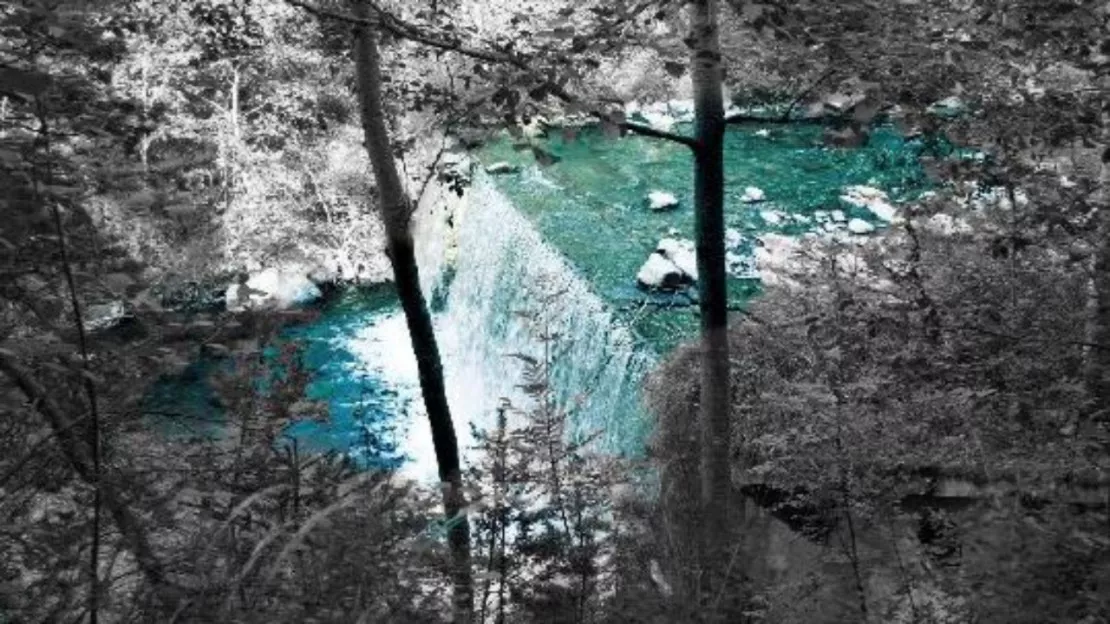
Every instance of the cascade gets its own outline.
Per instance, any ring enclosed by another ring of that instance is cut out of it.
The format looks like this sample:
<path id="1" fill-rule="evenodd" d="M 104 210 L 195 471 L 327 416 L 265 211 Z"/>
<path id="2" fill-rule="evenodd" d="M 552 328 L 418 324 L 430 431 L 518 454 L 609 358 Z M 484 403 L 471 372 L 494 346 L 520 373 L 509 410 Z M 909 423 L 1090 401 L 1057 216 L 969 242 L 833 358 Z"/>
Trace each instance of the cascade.
<path id="1" fill-rule="evenodd" d="M 542 238 L 541 234 L 485 174 L 478 172 L 462 199 L 443 189 L 434 189 L 424 200 L 415 229 L 425 295 L 437 305 L 436 323 L 449 395 L 462 445 L 469 443 L 469 421 L 481 427 L 491 425 L 499 403 L 505 398 L 518 407 L 528 408 L 529 398 L 521 391 L 523 366 L 516 354 L 543 359 L 545 346 L 539 335 L 545 331 L 558 337 L 551 344 L 551 382 L 559 403 L 570 410 L 571 437 L 597 434 L 601 450 L 637 455 L 643 447 L 647 430 L 639 402 L 639 383 L 655 358 L 654 353 L 638 344 L 629 328 L 623 324 L 566 259 Z"/>

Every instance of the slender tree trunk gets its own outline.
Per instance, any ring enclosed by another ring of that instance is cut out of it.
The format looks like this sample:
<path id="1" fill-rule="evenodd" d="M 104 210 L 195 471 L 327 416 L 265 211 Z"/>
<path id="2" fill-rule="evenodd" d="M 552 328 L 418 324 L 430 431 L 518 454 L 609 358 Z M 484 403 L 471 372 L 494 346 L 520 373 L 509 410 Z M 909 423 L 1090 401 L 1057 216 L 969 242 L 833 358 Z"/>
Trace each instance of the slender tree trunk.
<path id="1" fill-rule="evenodd" d="M 701 434 L 700 465 L 703 549 L 703 562 L 711 590 L 715 587 L 726 565 L 729 526 L 728 517 L 731 486 L 729 452 L 731 433 L 729 406 L 730 392 L 728 334 L 727 283 L 725 267 L 724 181 L 723 148 L 725 128 L 722 85 L 723 79 L 718 28 L 718 2 L 714 0 L 694 0 L 689 3 L 691 22 L 692 72 L 695 112 L 695 219 L 699 298 L 701 321 L 701 367 L 699 417 Z"/>
<path id="2" fill-rule="evenodd" d="M 365 144 L 373 166 L 387 237 L 387 252 L 391 261 L 397 291 L 406 319 L 417 363 L 424 402 L 430 423 L 444 499 L 445 514 L 448 520 L 448 541 L 452 559 L 452 578 L 454 585 L 454 621 L 458 624 L 470 623 L 473 611 L 473 594 L 470 561 L 470 531 L 465 509 L 458 445 L 447 401 L 441 361 L 430 314 L 421 290 L 410 225 L 411 203 L 404 188 L 393 157 L 381 95 L 382 78 L 377 34 L 372 27 L 358 26 L 355 51 Z M 368 19 L 365 4 L 355 1 L 355 14 L 362 20 Z"/>
<path id="3" fill-rule="evenodd" d="M 1088 296 L 1087 341 L 1104 348 L 1088 348 L 1086 355 L 1085 386 L 1092 414 L 1107 409 L 1110 399 L 1110 111 L 1103 114 L 1103 129 L 1101 133 L 1102 159 L 1100 171 L 1099 187 L 1094 196 L 1096 227 L 1096 238 L 1093 251 Z"/>

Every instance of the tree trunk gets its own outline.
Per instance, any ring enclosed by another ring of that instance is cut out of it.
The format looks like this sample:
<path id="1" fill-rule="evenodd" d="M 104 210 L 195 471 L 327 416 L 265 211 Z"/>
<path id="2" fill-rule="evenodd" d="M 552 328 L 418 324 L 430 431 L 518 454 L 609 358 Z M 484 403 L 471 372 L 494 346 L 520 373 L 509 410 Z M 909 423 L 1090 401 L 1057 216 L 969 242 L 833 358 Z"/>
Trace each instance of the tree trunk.
<path id="1" fill-rule="evenodd" d="M 725 265 L 724 183 L 723 148 L 725 127 L 722 86 L 723 77 L 717 20 L 718 4 L 716 0 L 694 0 L 689 3 L 691 21 L 692 73 L 695 113 L 695 187 L 694 196 L 699 298 L 701 322 L 701 365 L 699 419 L 701 434 L 701 495 L 704 544 L 704 563 L 711 589 L 724 572 L 721 564 L 726 563 L 729 522 L 730 477 L 729 450 L 731 435 L 729 404 L 730 395 L 727 288 Z"/>
<path id="2" fill-rule="evenodd" d="M 387 252 L 392 264 L 396 287 L 406 319 L 414 352 L 416 356 L 423 399 L 430 423 L 448 523 L 448 541 L 452 559 L 452 578 L 454 586 L 454 621 L 458 624 L 470 623 L 473 611 L 473 596 L 470 563 L 470 538 L 469 523 L 465 514 L 459 454 L 456 437 L 447 401 L 441 361 L 429 311 L 421 290 L 410 225 L 411 204 L 396 168 L 386 125 L 381 93 L 382 80 L 377 35 L 372 27 L 358 26 L 355 51 L 365 144 L 373 166 L 387 238 Z M 367 18 L 365 4 L 354 2 L 356 15 L 363 20 Z"/>
<path id="3" fill-rule="evenodd" d="M 1110 111 L 1102 114 L 1102 128 L 1100 144 L 1102 148 L 1099 184 L 1094 196 L 1096 227 L 1096 236 L 1092 257 L 1088 296 L 1086 340 L 1100 348 L 1087 348 L 1085 367 L 1085 382 L 1087 397 L 1090 404 L 1090 413 L 1095 414 L 1107 409 L 1110 398 Z"/>

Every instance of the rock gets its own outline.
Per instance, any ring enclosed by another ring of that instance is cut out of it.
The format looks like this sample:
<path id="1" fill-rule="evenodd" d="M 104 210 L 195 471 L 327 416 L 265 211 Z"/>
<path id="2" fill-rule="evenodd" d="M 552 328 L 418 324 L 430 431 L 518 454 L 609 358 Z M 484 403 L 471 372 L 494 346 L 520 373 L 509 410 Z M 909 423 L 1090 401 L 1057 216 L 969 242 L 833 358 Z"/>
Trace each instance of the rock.
<path id="1" fill-rule="evenodd" d="M 842 129 L 829 129 L 825 130 L 822 140 L 824 145 L 829 147 L 850 148 L 854 148 L 861 147 L 867 144 L 869 137 L 869 133 L 861 126 L 851 125 Z"/>
<path id="2" fill-rule="evenodd" d="M 771 134 L 770 130 L 766 129 L 758 129 L 754 134 L 759 137 L 764 138 L 770 138 Z"/>
<path id="3" fill-rule="evenodd" d="M 675 208 L 680 204 L 677 197 L 671 193 L 663 191 L 651 191 L 648 196 L 648 202 L 649 208 L 653 211 L 663 211 Z"/>
<path id="4" fill-rule="evenodd" d="M 726 251 L 726 270 L 730 276 L 740 279 L 759 279 L 759 273 L 753 257 L 731 251 Z"/>
<path id="5" fill-rule="evenodd" d="M 110 301 L 102 303 L 88 305 L 84 308 L 82 318 L 84 330 L 91 333 L 113 327 L 129 316 L 123 301 Z"/>
<path id="6" fill-rule="evenodd" d="M 636 279 L 639 286 L 646 289 L 673 290 L 678 289 L 689 283 L 686 275 L 673 263 L 658 252 L 653 252 L 637 273 Z"/>
<path id="7" fill-rule="evenodd" d="M 798 269 L 798 254 L 801 244 L 796 237 L 772 234 L 764 234 L 759 237 L 759 244 L 754 250 L 754 260 L 758 276 L 764 283 L 790 285 L 794 284 L 794 280 L 789 275 Z"/>
<path id="8" fill-rule="evenodd" d="M 853 219 L 849 220 L 847 226 L 848 230 L 854 234 L 868 234 L 874 231 L 875 227 L 866 221 L 854 217 Z"/>
<path id="9" fill-rule="evenodd" d="M 785 215 L 783 213 L 776 211 L 761 211 L 760 216 L 767 224 L 775 226 L 780 225 L 784 220 Z"/>
<path id="10" fill-rule="evenodd" d="M 742 196 L 741 197 L 741 201 L 745 203 L 756 203 L 765 201 L 766 197 L 763 190 L 752 186 L 746 187 Z"/>
<path id="11" fill-rule="evenodd" d="M 931 114 L 942 117 L 950 117 L 959 115 L 966 110 L 966 104 L 958 97 L 953 95 L 933 103 L 925 111 Z"/>
<path id="12" fill-rule="evenodd" d="M 317 285 L 309 277 L 309 271 L 297 266 L 279 268 L 271 267 L 244 279 L 245 275 L 237 282 L 230 285 L 224 295 L 228 311 L 242 311 L 248 309 L 267 309 L 276 310 L 287 309 L 298 304 L 308 303 L 320 297 L 322 293 Z"/>
<path id="13" fill-rule="evenodd" d="M 726 249 L 736 249 L 744 242 L 744 236 L 740 231 L 733 228 L 727 228 L 725 234 Z"/>
<path id="14" fill-rule="evenodd" d="M 847 221 L 847 218 L 844 212 L 840 210 L 831 210 L 830 215 L 832 221 L 840 223 Z"/>
<path id="15" fill-rule="evenodd" d="M 662 131 L 668 131 L 672 130 L 677 121 L 671 112 L 671 106 L 667 103 L 654 103 L 639 109 L 635 114 L 649 126 Z"/>
<path id="16" fill-rule="evenodd" d="M 543 138 L 547 136 L 547 129 L 550 123 L 547 119 L 542 116 L 534 116 L 529 119 L 527 123 L 521 123 L 521 130 L 524 137 L 532 139 Z"/>
<path id="17" fill-rule="evenodd" d="M 666 238 L 661 240 L 639 271 L 636 278 L 639 286 L 646 289 L 675 290 L 696 282 L 697 278 L 696 256 L 693 243 L 682 239 Z"/>
<path id="18" fill-rule="evenodd" d="M 874 214 L 885 221 L 895 223 L 900 221 L 897 215 L 897 209 L 889 203 L 886 193 L 873 187 L 859 185 L 846 187 L 844 195 L 840 195 L 840 199 L 854 206 L 865 208 L 869 210 Z"/>
<path id="19" fill-rule="evenodd" d="M 825 97 L 822 103 L 825 108 L 834 113 L 841 114 L 846 113 L 866 99 L 866 95 L 862 93 L 836 93 Z"/>
<path id="20" fill-rule="evenodd" d="M 662 253 L 664 257 L 674 264 L 693 281 L 697 281 L 698 275 L 695 246 L 692 241 L 681 239 L 667 238 L 661 240 L 655 249 L 657 253 Z"/>
<path id="21" fill-rule="evenodd" d="M 974 231 L 970 224 L 969 225 L 965 219 L 959 218 L 943 213 L 939 213 L 932 216 L 925 221 L 925 227 L 929 229 L 944 235 L 967 234 Z"/>
<path id="22" fill-rule="evenodd" d="M 486 173 L 493 175 L 501 175 L 519 173 L 521 168 L 517 165 L 502 161 L 500 162 L 492 163 L 485 168 Z"/>

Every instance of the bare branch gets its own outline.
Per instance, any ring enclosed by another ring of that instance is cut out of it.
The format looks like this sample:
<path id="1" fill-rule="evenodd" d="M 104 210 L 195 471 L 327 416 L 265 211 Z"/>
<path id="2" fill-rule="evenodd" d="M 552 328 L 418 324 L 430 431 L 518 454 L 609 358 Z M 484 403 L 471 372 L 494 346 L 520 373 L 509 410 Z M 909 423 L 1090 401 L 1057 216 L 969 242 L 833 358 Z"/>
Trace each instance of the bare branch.
<path id="1" fill-rule="evenodd" d="M 641 135 L 670 141 L 679 143 L 695 150 L 698 148 L 698 144 L 693 138 L 664 131 L 653 128 L 649 126 L 632 122 L 625 122 L 620 124 L 620 127 L 630 132 Z"/>

